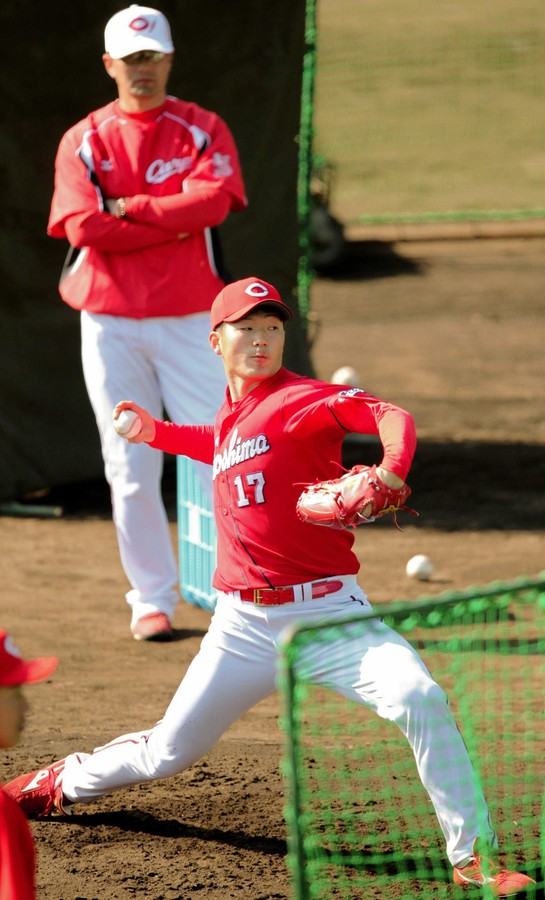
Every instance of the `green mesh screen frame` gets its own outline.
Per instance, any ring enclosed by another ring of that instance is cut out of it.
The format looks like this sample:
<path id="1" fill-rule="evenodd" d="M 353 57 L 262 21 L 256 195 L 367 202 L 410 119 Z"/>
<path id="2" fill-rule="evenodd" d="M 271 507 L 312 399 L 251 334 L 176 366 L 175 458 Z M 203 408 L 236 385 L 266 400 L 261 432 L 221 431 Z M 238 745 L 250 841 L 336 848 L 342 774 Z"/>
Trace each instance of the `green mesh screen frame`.
<path id="1" fill-rule="evenodd" d="M 284 702 L 282 725 L 286 735 L 285 773 L 287 780 L 288 859 L 296 900 L 315 898 L 441 898 L 457 896 L 438 823 L 431 803 L 419 779 L 411 749 L 394 724 L 381 720 L 375 713 L 322 688 L 309 684 L 299 664 L 307 645 L 340 639 L 347 628 L 366 630 L 366 619 L 361 617 L 295 630 L 284 642 L 280 683 Z M 527 578 L 414 601 L 380 605 L 372 617 L 382 618 L 416 648 L 436 680 L 445 689 L 487 800 L 506 866 L 528 872 L 539 884 L 524 896 L 543 896 L 541 829 L 543 783 L 545 771 L 545 571 L 536 579 Z M 476 895 L 491 896 L 487 887 Z"/>

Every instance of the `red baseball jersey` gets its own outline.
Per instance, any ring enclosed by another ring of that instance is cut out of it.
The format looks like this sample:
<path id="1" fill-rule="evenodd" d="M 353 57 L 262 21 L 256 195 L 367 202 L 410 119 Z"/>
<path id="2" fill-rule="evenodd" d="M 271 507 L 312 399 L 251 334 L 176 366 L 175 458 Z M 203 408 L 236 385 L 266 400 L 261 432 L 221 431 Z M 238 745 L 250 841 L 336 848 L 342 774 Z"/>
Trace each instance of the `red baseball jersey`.
<path id="1" fill-rule="evenodd" d="M 35 855 L 33 839 L 26 817 L 17 803 L 0 788 L 0 900 L 35 900 Z"/>
<path id="2" fill-rule="evenodd" d="M 353 550 L 354 532 L 314 526 L 300 521 L 296 513 L 297 500 L 305 485 L 342 475 L 342 441 L 349 432 L 379 436 L 383 447 L 382 465 L 405 480 L 416 448 L 415 424 L 409 413 L 358 388 L 345 388 L 294 374 L 282 368 L 277 374 L 248 393 L 241 401 L 231 402 L 229 391 L 213 427 L 181 426 L 159 422 L 153 447 L 212 463 L 218 556 L 213 585 L 223 591 L 296 584 L 336 575 L 356 574 L 360 564 Z"/>
<path id="3" fill-rule="evenodd" d="M 60 294 L 68 304 L 78 309 L 134 318 L 185 315 L 210 309 L 211 300 L 223 287 L 213 230 L 231 211 L 245 208 L 246 199 L 236 147 L 229 129 L 219 116 L 196 105 L 169 96 L 161 107 L 133 115 L 122 111 L 117 100 L 94 112 L 70 129 L 61 140 L 55 164 L 55 183 L 47 234 L 57 238 L 67 238 L 79 252 L 74 254 L 61 279 Z M 126 219 L 104 214 L 105 199 L 126 198 Z"/>

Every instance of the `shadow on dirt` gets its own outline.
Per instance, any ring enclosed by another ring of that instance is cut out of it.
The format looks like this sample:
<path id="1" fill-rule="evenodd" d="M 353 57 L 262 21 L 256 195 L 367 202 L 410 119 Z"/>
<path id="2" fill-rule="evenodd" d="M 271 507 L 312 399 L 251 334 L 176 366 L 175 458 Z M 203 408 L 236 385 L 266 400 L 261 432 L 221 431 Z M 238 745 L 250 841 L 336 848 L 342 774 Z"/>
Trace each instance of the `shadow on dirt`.
<path id="1" fill-rule="evenodd" d="M 335 263 L 328 266 L 322 266 L 317 274 L 336 282 L 366 280 L 372 280 L 400 275 L 411 275 L 420 276 L 425 272 L 425 266 L 421 263 L 396 253 L 395 243 L 380 241 L 361 241 L 346 242 L 342 255 Z"/>
<path id="2" fill-rule="evenodd" d="M 482 441 L 440 442 L 421 440 L 418 445 L 409 480 L 413 493 L 410 501 L 419 512 L 419 518 L 410 517 L 411 525 L 447 531 L 482 530 L 534 531 L 545 529 L 545 446 L 538 444 L 508 443 Z M 41 498 L 28 501 L 28 517 L 41 512 L 45 518 L 51 508 L 64 518 L 111 518 L 111 506 L 109 490 L 105 481 L 99 480 L 55 487 Z M 382 451 L 378 439 L 350 435 L 345 442 L 342 462 L 347 469 L 358 463 L 371 464 L 381 462 Z M 177 511 L 176 461 L 169 458 L 165 464 L 163 480 L 163 496 L 170 521 L 175 523 Z M 390 516 L 375 522 L 374 527 L 391 527 Z M 25 516 L 25 500 L 18 504 L 18 515 Z M 400 514 L 400 523 L 402 527 L 404 514 Z"/>
<path id="3" fill-rule="evenodd" d="M 143 834 L 152 836 L 182 839 L 192 838 L 220 843 L 233 847 L 244 848 L 251 846 L 252 850 L 283 858 L 287 852 L 286 841 L 271 837 L 250 835 L 240 831 L 228 831 L 216 828 L 207 828 L 186 824 L 176 819 L 162 819 L 154 814 L 137 811 L 120 810 L 106 813 L 85 813 L 78 815 L 73 814 L 70 818 L 71 823 L 96 829 L 98 826 L 113 827 L 125 832 Z"/>
<path id="4" fill-rule="evenodd" d="M 161 837 L 219 843 L 227 847 L 242 849 L 250 848 L 254 852 L 258 852 L 268 856 L 285 857 L 287 850 L 286 842 L 277 838 L 247 834 L 242 831 L 207 828 L 186 824 L 174 818 L 162 819 L 153 814 L 135 811 L 120 810 L 115 812 L 72 815 L 69 819 L 55 820 L 55 824 L 92 828 L 95 834 L 103 829 L 116 828 L 123 832 L 147 835 L 151 837 Z M 424 857 L 413 858 L 406 856 L 403 862 L 403 871 L 406 879 L 416 875 L 415 889 L 417 890 L 423 879 L 441 883 L 450 883 L 452 879 L 451 870 L 443 858 L 432 855 L 428 858 Z M 351 871 L 367 872 L 373 875 L 390 875 L 394 878 L 400 874 L 400 860 L 390 860 L 386 854 L 384 860 L 376 862 L 376 855 L 370 856 L 363 847 L 357 859 L 352 848 L 343 864 L 347 873 Z M 524 870 L 538 882 L 529 895 L 537 900 L 544 900 L 543 885 L 540 872 L 535 867 Z M 326 861 L 331 852 L 327 847 L 316 848 L 318 856 Z M 344 851 L 336 849 L 334 865 L 338 866 Z"/>
<path id="5" fill-rule="evenodd" d="M 413 492 L 409 505 L 414 504 L 420 514 L 418 519 L 411 518 L 411 525 L 447 531 L 482 530 L 532 531 L 545 529 L 545 447 L 539 444 L 507 443 L 482 441 L 440 442 L 421 440 L 418 445 L 408 481 Z M 343 461 L 347 469 L 358 463 L 373 464 L 381 461 L 381 448 L 376 440 L 363 442 L 354 435 L 346 439 Z M 376 522 L 375 527 L 390 523 L 385 520 Z"/>

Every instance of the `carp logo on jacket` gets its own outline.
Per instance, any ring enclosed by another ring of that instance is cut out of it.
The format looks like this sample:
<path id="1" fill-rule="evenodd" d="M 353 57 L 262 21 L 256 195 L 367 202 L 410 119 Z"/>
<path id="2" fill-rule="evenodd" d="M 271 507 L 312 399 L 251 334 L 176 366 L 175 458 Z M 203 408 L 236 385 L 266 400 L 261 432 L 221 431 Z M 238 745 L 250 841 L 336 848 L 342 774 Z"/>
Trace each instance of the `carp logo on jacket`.
<path id="1" fill-rule="evenodd" d="M 158 159 L 153 161 L 148 167 L 145 178 L 147 183 L 152 184 L 161 184 L 174 174 L 181 174 L 190 169 L 192 165 L 192 160 L 189 155 L 188 157 L 176 158 L 169 160 Z"/>
<path id="2" fill-rule="evenodd" d="M 215 455 L 213 463 L 213 480 L 220 474 L 245 461 L 267 453 L 271 449 L 267 438 L 264 434 L 260 434 L 255 437 L 243 441 L 236 428 L 232 435 L 228 445 L 223 451 Z"/>

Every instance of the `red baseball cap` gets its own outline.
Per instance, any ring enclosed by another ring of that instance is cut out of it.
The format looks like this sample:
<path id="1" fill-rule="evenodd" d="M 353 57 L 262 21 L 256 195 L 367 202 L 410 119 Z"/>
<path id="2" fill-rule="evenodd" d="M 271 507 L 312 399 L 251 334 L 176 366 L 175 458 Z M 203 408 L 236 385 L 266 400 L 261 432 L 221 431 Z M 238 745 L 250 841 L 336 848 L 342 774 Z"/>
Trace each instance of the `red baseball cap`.
<path id="1" fill-rule="evenodd" d="M 42 681 L 50 676 L 57 667 L 59 660 L 53 657 L 42 657 L 29 660 L 24 660 L 10 637 L 4 630 L 0 628 L 0 687 L 7 686 L 14 686 Z"/>
<path id="2" fill-rule="evenodd" d="M 251 277 L 228 284 L 222 289 L 213 302 L 211 309 L 211 327 L 213 331 L 223 322 L 231 322 L 238 321 L 257 307 L 264 304 L 275 306 L 275 312 L 285 321 L 293 317 L 292 311 L 282 300 L 276 288 L 255 276 Z"/>

